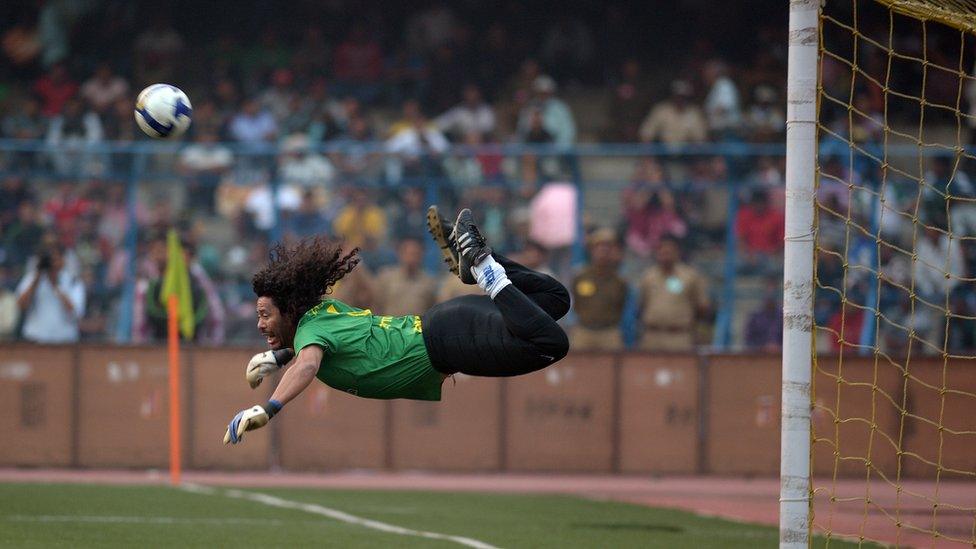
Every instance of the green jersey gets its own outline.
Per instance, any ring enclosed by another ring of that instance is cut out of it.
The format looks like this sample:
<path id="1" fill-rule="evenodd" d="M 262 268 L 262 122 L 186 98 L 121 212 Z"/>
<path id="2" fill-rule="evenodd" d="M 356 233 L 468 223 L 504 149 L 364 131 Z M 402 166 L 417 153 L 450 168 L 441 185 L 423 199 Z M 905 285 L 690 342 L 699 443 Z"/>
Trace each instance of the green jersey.
<path id="1" fill-rule="evenodd" d="M 402 398 L 440 401 L 442 377 L 431 365 L 423 339 L 421 321 L 419 316 L 394 317 L 373 315 L 371 311 L 355 308 L 333 299 L 325 299 L 306 313 L 299 322 L 294 340 L 295 353 L 310 345 L 323 347 L 324 353 L 317 375 L 320 380 L 333 388 L 363 397 L 382 399 Z"/>

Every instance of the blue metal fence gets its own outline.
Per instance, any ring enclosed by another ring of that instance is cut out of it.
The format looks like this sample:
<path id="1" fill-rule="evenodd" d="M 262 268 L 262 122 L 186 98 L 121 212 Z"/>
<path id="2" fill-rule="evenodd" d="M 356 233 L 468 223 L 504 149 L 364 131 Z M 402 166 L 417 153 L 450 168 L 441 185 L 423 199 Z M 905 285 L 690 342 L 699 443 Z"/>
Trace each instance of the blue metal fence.
<path id="1" fill-rule="evenodd" d="M 711 182 L 725 190 L 723 231 L 708 242 L 721 259 L 703 259 L 694 248 L 689 256 L 716 283 L 712 292 L 718 304 L 712 344 L 718 349 L 729 349 L 737 343 L 732 330 L 736 319 L 747 312 L 736 306 L 741 297 L 755 298 L 755 290 L 739 291 L 737 283 L 740 271 L 734 228 L 742 194 L 758 183 L 748 178 L 759 157 L 781 162 L 786 152 L 782 144 L 723 143 L 677 147 L 655 144 L 581 144 L 571 148 L 548 145 L 502 144 L 474 148 L 458 146 L 438 157 L 422 155 L 421 170 L 397 178 L 382 169 L 367 177 L 338 177 L 335 186 L 356 185 L 388 192 L 405 185 L 420 185 L 428 203 L 454 195 L 463 185 L 437 166 L 443 158 L 472 158 L 481 153 L 496 155 L 508 163 L 500 180 L 484 184 L 502 185 L 514 193 L 526 180 L 521 160 L 530 156 L 555 166 L 549 173 L 542 169 L 539 184 L 554 180 L 571 181 L 578 191 L 577 237 L 570 256 L 576 266 L 585 259 L 584 224 L 621 227 L 624 223 L 618 190 L 628 185 L 636 161 L 651 157 L 684 176 L 670 176 L 666 184 L 677 196 L 692 197 L 702 190 L 688 177 L 688 166 L 700 159 L 723 158 L 730 168 L 723 181 Z M 189 143 L 147 141 L 77 145 L 70 149 L 41 142 L 0 140 L 0 178 L 19 173 L 39 188 L 62 181 L 106 180 L 126 184 L 128 223 L 124 243 L 129 259 L 122 291 L 120 314 L 112 337 L 119 342 L 129 341 L 139 239 L 137 217 L 141 188 L 148 186 L 166 191 L 167 185 L 177 184 L 186 178 L 176 168 L 177 156 Z M 232 178 L 249 170 L 264 173 L 276 198 L 282 181 L 277 172 L 277 161 L 286 151 L 276 145 L 255 146 L 220 144 L 233 154 Z M 397 156 L 388 153 L 383 142 L 347 144 L 330 142 L 310 146 L 304 153 L 318 153 L 326 157 L 345 154 L 375 155 L 381 164 L 399 161 Z M 888 157 L 952 154 L 943 150 L 920 150 L 915 147 L 889 147 Z M 267 236 L 273 242 L 282 236 L 281 216 L 275 201 L 275 221 Z M 628 319 L 622 325 L 631 342 L 636 331 L 633 299 Z M 426 253 L 427 264 L 432 270 L 439 267 L 437 250 L 430 246 Z M 51 161 L 68 153 L 82 160 L 68 164 Z M 861 340 L 870 341 L 877 336 L 866 322 Z M 881 230 L 875 223 L 870 230 L 875 233 Z M 705 206 L 691 201 L 691 207 Z"/>

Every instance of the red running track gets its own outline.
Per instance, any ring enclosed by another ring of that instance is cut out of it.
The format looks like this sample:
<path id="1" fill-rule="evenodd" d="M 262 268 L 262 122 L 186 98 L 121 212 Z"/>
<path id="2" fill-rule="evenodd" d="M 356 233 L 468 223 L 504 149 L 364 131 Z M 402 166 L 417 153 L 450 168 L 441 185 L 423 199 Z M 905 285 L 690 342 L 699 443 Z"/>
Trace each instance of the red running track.
<path id="1" fill-rule="evenodd" d="M 778 479 L 754 479 L 695 477 L 654 478 L 635 476 L 494 474 L 454 474 L 407 472 L 348 472 L 321 474 L 303 473 L 206 472 L 187 471 L 183 477 L 186 482 L 222 486 L 499 492 L 508 493 L 561 493 L 661 507 L 677 508 L 708 516 L 716 516 L 738 521 L 774 525 L 778 523 Z M 819 531 L 828 530 L 835 535 L 856 540 L 861 537 L 905 547 L 976 547 L 976 482 L 941 481 L 936 495 L 935 484 L 922 481 L 903 481 L 901 493 L 883 482 L 873 482 L 869 494 L 864 480 L 848 479 L 833 484 L 828 480 L 818 481 L 815 502 L 815 525 Z M 94 470 L 0 469 L 0 482 L 69 482 L 127 484 L 167 484 L 168 476 L 161 471 Z M 933 504 L 937 495 L 939 506 L 933 522 Z M 831 490 L 838 501 L 829 506 Z M 871 505 L 865 505 L 866 496 L 870 497 Z"/>

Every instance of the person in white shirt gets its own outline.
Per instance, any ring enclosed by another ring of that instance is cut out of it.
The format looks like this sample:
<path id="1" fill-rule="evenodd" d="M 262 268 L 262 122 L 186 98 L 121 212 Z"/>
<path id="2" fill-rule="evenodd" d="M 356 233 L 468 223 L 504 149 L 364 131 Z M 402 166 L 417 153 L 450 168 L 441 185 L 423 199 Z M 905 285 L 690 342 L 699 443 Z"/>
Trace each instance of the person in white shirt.
<path id="1" fill-rule="evenodd" d="M 702 75 L 705 84 L 708 90 L 704 105 L 704 109 L 713 138 L 720 140 L 733 134 L 739 130 L 742 123 L 741 103 L 738 91 L 733 81 L 728 75 L 728 69 L 724 62 L 717 60 L 712 60 L 705 65 Z"/>
<path id="2" fill-rule="evenodd" d="M 178 162 L 178 171 L 187 177 L 187 185 L 191 196 L 195 197 L 194 204 L 202 207 L 211 214 L 215 211 L 215 194 L 222 176 L 231 170 L 234 160 L 232 151 L 227 147 L 219 143 L 217 134 L 210 129 L 205 128 L 195 136 L 194 142 L 180 152 Z"/>
<path id="3" fill-rule="evenodd" d="M 65 267 L 64 253 L 59 249 L 52 246 L 41 251 L 35 268 L 27 273 L 17 286 L 17 305 L 24 315 L 22 335 L 25 340 L 40 343 L 70 343 L 77 342 L 79 338 L 79 321 L 84 314 L 85 302 L 85 289 L 82 281 Z"/>
<path id="4" fill-rule="evenodd" d="M 466 84 L 462 93 L 463 101 L 436 118 L 435 123 L 441 131 L 453 136 L 458 139 L 471 133 L 478 133 L 484 136 L 495 130 L 495 115 L 493 109 L 483 98 L 480 88 L 474 84 Z"/>
<path id="5" fill-rule="evenodd" d="M 431 123 L 421 112 L 417 111 L 407 122 L 400 124 L 399 128 L 386 142 L 385 147 L 387 152 L 391 154 L 387 162 L 387 177 L 392 181 L 400 181 L 402 177 L 411 177 L 420 176 L 428 172 L 436 172 L 441 161 L 440 157 L 450 148 L 450 144 L 435 124 Z"/>
<path id="6" fill-rule="evenodd" d="M 280 181 L 288 185 L 296 185 L 305 188 L 319 186 L 330 190 L 336 175 L 335 167 L 325 156 L 310 150 L 310 144 L 307 136 L 300 134 L 294 134 L 285 139 L 282 143 L 278 174 Z"/>
<path id="7" fill-rule="evenodd" d="M 129 90 L 129 86 L 125 79 L 113 73 L 111 66 L 107 63 L 102 63 L 97 67 L 93 76 L 83 83 L 80 89 L 80 94 L 96 112 L 104 114 L 118 100 L 126 96 Z"/>

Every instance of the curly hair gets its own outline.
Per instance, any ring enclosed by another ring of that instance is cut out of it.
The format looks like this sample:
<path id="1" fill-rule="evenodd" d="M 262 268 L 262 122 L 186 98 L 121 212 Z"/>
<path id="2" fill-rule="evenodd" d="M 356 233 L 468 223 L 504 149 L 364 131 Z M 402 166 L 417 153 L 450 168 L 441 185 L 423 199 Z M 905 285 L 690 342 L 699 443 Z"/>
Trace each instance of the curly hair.
<path id="1" fill-rule="evenodd" d="M 288 248 L 279 242 L 271 249 L 269 263 L 254 275 L 251 283 L 257 297 L 270 297 L 285 317 L 296 325 L 304 313 L 319 303 L 324 295 L 330 292 L 333 285 L 356 267 L 359 262 L 358 247 L 344 255 L 342 246 L 322 237 L 311 237 Z"/>

